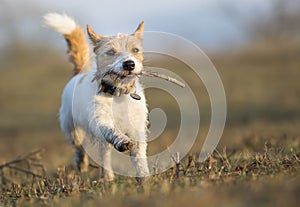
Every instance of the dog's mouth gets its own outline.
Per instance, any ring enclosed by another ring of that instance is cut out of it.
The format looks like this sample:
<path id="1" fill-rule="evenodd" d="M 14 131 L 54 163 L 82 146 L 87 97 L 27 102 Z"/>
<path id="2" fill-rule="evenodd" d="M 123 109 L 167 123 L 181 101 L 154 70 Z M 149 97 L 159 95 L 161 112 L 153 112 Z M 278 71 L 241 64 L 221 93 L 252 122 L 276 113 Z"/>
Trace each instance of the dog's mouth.
<path id="1" fill-rule="evenodd" d="M 124 71 L 116 72 L 112 71 L 108 73 L 104 76 L 104 79 L 107 75 L 108 76 L 116 86 L 120 84 L 127 84 L 128 82 L 132 82 L 137 76 L 138 75 L 129 71 Z"/>
<path id="2" fill-rule="evenodd" d="M 117 72 L 111 71 L 104 74 L 103 75 L 101 79 L 101 88 L 100 92 L 109 93 L 113 95 L 119 96 L 122 94 L 127 94 L 133 92 L 135 89 L 135 82 L 138 76 L 138 75 L 129 71 L 121 71 Z"/>

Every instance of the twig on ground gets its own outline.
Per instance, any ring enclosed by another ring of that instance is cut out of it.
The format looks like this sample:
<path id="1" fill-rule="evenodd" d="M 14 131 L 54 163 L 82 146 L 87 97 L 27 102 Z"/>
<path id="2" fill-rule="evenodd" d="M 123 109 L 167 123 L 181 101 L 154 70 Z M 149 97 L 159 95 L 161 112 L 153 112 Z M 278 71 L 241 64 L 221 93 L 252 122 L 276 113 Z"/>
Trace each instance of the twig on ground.
<path id="1" fill-rule="evenodd" d="M 33 176 L 33 178 L 38 177 L 38 178 L 42 178 L 42 176 L 36 173 L 31 170 L 32 167 L 39 168 L 41 168 L 44 173 L 45 171 L 44 166 L 41 164 L 37 162 L 40 158 L 40 152 L 41 154 L 44 150 L 45 149 L 40 149 L 35 151 L 34 151 L 24 156 L 19 157 L 11 161 L 5 162 L 6 163 L 0 165 L 0 172 L 1 179 L 3 184 L 9 181 L 5 176 L 4 170 L 7 169 L 12 170 L 16 172 L 19 172 L 24 173 L 24 174 Z M 17 164 L 22 165 L 26 164 L 27 168 L 28 169 L 26 169 L 19 167 L 16 166 Z M 32 162 L 32 166 L 31 164 Z"/>

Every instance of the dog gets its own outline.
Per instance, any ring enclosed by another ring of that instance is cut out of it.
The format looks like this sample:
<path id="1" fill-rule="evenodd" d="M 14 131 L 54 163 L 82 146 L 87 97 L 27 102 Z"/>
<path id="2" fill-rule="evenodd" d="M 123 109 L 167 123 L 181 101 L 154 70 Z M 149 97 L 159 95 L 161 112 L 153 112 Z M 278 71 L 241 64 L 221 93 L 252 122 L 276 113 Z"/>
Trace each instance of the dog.
<path id="1" fill-rule="evenodd" d="M 104 36 L 96 34 L 88 24 L 87 27 L 87 34 L 93 46 L 93 52 L 95 56 L 96 68 L 92 67 L 90 47 L 82 27 L 76 23 L 74 19 L 65 14 L 49 13 L 44 16 L 45 24 L 63 35 L 68 45 L 68 54 L 74 66 L 74 75 L 65 87 L 62 96 L 62 101 L 59 113 L 60 126 L 67 139 L 71 141 L 75 149 L 75 160 L 77 168 L 81 172 L 86 172 L 88 169 L 88 157 L 81 144 L 88 137 L 97 142 L 99 148 L 102 165 L 101 175 L 105 180 L 114 181 L 114 175 L 111 163 L 111 153 L 112 147 L 119 152 L 123 152 L 128 151 L 136 171 L 136 177 L 141 178 L 149 175 L 149 171 L 146 154 L 147 148 L 147 122 L 148 112 L 144 91 L 139 79 L 139 75 L 143 70 L 143 49 L 142 42 L 144 27 L 143 20 L 132 34 L 119 34 L 115 36 Z"/>

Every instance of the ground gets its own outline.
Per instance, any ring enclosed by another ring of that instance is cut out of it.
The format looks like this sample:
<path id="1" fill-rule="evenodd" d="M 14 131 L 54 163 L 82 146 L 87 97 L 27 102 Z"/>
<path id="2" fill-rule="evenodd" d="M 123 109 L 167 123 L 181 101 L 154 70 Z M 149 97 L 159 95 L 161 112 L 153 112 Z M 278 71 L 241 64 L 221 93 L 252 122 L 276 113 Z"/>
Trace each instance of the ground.
<path id="1" fill-rule="evenodd" d="M 66 60 L 66 55 L 61 51 L 52 50 L 41 47 L 29 48 L 23 45 L 14 45 L 1 56 L 0 97 L 0 135 L 1 139 L 0 152 L 0 169 L 1 175 L 0 206 L 105 206 L 212 206 L 295 206 L 299 203 L 300 177 L 300 134 L 299 130 L 300 118 L 299 104 L 300 100 L 299 69 L 300 64 L 297 55 L 300 51 L 298 47 L 281 48 L 281 50 L 263 50 L 259 48 L 246 48 L 241 51 L 218 55 L 208 55 L 216 67 L 224 84 L 228 106 L 227 122 L 220 142 L 215 152 L 204 162 L 198 162 L 197 158 L 208 129 L 210 108 L 206 90 L 199 80 L 194 79 L 193 73 L 184 73 L 183 77 L 195 88 L 202 120 L 198 140 L 187 157 L 181 163 L 165 172 L 148 178 L 142 185 L 137 183 L 135 179 L 118 176 L 114 183 L 106 183 L 98 178 L 98 169 L 93 164 L 88 174 L 83 175 L 74 170 L 73 150 L 60 131 L 57 116 L 61 93 L 66 82 L 72 76 L 71 67 Z M 178 110 L 171 97 L 157 99 L 152 97 L 162 97 L 157 91 L 148 90 L 149 108 L 158 106 L 164 109 L 171 120 L 161 138 L 149 143 L 149 154 L 153 154 L 171 143 L 178 130 Z M 159 63 L 163 66 L 173 64 L 172 69 L 179 74 L 185 66 L 169 59 Z M 21 159 L 17 164 L 5 166 L 5 163 Z M 12 61 L 12 57 L 22 57 L 20 61 Z M 27 169 L 23 173 L 16 168 Z M 27 154 L 42 149 L 37 153 Z"/>

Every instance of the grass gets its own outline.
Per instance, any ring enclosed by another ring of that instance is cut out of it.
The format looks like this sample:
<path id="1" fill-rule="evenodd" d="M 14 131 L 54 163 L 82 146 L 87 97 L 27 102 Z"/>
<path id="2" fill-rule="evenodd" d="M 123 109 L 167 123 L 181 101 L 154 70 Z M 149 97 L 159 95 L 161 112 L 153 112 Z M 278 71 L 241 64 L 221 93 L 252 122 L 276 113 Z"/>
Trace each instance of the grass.
<path id="1" fill-rule="evenodd" d="M 71 76 L 71 72 L 66 69 L 71 68 L 63 51 L 58 51 L 42 47 L 28 47 L 24 45 L 13 45 L 5 51 L 1 51 L 0 106 L 0 166 L 4 163 L 17 159 L 17 155 L 24 155 L 36 149 L 46 149 L 40 156 L 30 158 L 28 162 L 21 162 L 13 166 L 29 170 L 37 174 L 35 177 L 5 167 L 1 169 L 0 206 L 152 206 L 296 206 L 299 202 L 298 193 L 300 189 L 300 150 L 300 135 L 299 130 L 300 118 L 300 86 L 298 82 L 300 62 L 295 54 L 299 52 L 300 47 L 294 44 L 293 47 L 267 50 L 254 46 L 230 54 L 210 55 L 222 79 L 227 96 L 228 114 L 225 130 L 217 149 L 207 161 L 199 164 L 195 158 L 190 164 L 187 156 L 178 167 L 151 177 L 142 185 L 138 185 L 134 178 L 117 176 L 116 183 L 106 183 L 98 179 L 98 170 L 91 167 L 89 174 L 83 175 L 74 170 L 73 159 L 73 150 L 61 134 L 57 117 L 61 93 L 66 82 Z M 182 63 L 168 59 L 159 63 L 163 67 L 167 65 L 190 83 L 199 102 L 199 109 L 201 113 L 201 122 L 199 136 L 190 153 L 197 157 L 208 130 L 210 114 L 209 99 L 204 85 Z M 149 155 L 166 148 L 178 130 L 178 108 L 173 98 L 155 90 L 148 90 L 147 95 L 150 108 L 160 107 L 166 112 L 169 121 L 166 129 L 160 138 L 149 144 Z"/>
<path id="2" fill-rule="evenodd" d="M 242 151 L 238 150 L 230 151 L 225 148 L 220 152 L 216 151 L 204 162 L 200 163 L 192 156 L 182 162 L 179 166 L 157 175 L 152 176 L 146 180 L 144 184 L 140 185 L 132 178 L 118 176 L 114 183 L 106 183 L 102 180 L 98 180 L 97 170 L 92 168 L 87 175 L 82 175 L 75 171 L 72 166 L 62 166 L 54 173 L 44 172 L 43 178 L 38 178 L 26 175 L 20 183 L 8 182 L 0 188 L 0 201 L 5 205 L 14 205 L 30 206 L 34 205 L 49 206 L 91 206 L 98 205 L 131 206 L 180 206 L 184 205 L 195 206 L 264 206 L 268 205 L 277 206 L 287 206 L 296 205 L 299 201 L 297 194 L 300 189 L 300 176 L 299 172 L 300 166 L 300 137 L 292 139 L 286 138 L 269 140 L 266 144 L 254 144 L 261 147 L 256 151 L 251 151 L 251 147 Z M 252 146 L 247 142 L 253 142 L 252 138 L 244 142 L 248 146 Z M 6 172 L 7 177 L 17 177 Z M 281 196 L 275 196 L 280 190 Z M 22 174 L 17 176 L 22 179 Z"/>

